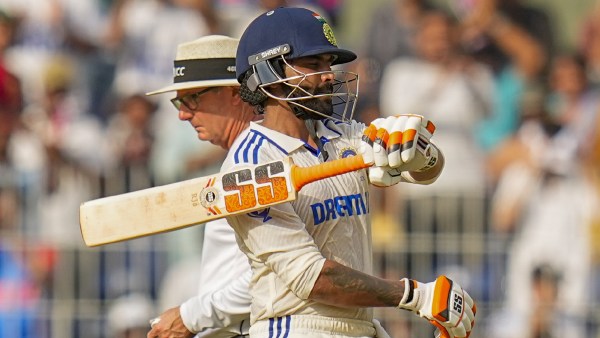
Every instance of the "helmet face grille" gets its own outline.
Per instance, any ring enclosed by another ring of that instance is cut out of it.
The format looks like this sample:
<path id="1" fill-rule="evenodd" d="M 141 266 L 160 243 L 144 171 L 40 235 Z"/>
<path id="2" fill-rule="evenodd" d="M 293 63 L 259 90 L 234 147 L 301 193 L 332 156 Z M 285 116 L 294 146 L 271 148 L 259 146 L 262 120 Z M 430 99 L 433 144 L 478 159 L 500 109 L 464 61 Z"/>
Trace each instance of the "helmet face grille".
<path id="1" fill-rule="evenodd" d="M 286 101 L 291 105 L 300 109 L 306 113 L 303 116 L 316 119 L 329 118 L 340 121 L 350 121 L 353 117 L 354 111 L 358 96 L 359 81 L 356 73 L 338 70 L 304 73 L 295 68 L 284 59 L 283 60 L 287 68 L 294 71 L 296 75 L 285 77 L 281 77 L 276 81 L 261 84 L 258 89 L 267 96 L 277 100 Z M 334 76 L 331 86 L 331 90 L 326 92 L 312 92 L 303 86 L 307 78 L 331 74 Z M 280 84 L 284 87 L 283 94 L 274 93 L 272 85 Z M 331 104 L 325 104 L 315 105 L 316 101 L 326 101 L 329 100 Z"/>

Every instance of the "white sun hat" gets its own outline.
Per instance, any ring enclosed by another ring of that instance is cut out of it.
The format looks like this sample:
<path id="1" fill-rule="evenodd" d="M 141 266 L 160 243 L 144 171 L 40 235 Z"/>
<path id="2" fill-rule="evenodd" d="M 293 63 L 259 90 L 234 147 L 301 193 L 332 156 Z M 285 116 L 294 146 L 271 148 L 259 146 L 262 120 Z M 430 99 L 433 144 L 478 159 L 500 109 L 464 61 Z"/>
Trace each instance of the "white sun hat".
<path id="1" fill-rule="evenodd" d="M 196 40 L 179 44 L 174 62 L 173 75 L 174 77 L 173 84 L 157 90 L 146 93 L 146 95 L 152 95 L 186 89 L 202 87 L 229 86 L 240 86 L 236 79 L 235 60 L 236 53 L 239 40 L 222 35 L 208 35 L 200 38 Z"/>

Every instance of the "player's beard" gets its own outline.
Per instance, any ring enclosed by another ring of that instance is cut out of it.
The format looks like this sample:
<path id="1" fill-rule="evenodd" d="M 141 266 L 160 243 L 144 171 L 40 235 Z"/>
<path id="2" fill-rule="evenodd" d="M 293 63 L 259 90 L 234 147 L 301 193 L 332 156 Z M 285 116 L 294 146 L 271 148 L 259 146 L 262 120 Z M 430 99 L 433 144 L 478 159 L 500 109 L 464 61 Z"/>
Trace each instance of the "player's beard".
<path id="1" fill-rule="evenodd" d="M 321 120 L 331 116 L 334 112 L 332 100 L 332 96 L 324 96 L 326 97 L 314 98 L 309 98 L 296 101 L 301 106 L 293 105 L 304 113 L 305 119 Z M 333 85 L 330 83 L 323 83 L 315 88 L 314 90 L 310 90 L 310 88 L 300 87 L 308 92 L 312 92 L 313 95 L 332 94 L 333 92 Z M 301 90 L 295 90 L 290 94 L 290 98 L 300 98 L 306 96 Z M 321 113 L 319 114 L 315 113 L 314 111 Z"/>

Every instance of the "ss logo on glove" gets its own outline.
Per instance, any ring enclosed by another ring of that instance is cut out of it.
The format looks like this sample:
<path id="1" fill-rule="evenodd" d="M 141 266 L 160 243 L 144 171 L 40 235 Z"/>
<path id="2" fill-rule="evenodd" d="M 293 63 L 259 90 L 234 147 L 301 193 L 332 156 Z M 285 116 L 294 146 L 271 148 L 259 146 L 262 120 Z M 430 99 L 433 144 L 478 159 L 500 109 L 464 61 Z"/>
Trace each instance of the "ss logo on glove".
<path id="1" fill-rule="evenodd" d="M 462 312 L 463 300 L 461 296 L 457 294 L 455 294 L 454 297 L 453 309 L 458 312 Z"/>

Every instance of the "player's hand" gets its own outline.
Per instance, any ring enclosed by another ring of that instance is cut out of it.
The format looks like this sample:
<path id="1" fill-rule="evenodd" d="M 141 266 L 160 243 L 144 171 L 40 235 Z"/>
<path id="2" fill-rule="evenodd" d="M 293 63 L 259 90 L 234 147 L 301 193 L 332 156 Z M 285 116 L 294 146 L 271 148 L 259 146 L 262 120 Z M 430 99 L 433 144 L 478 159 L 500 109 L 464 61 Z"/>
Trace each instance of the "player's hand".
<path id="1" fill-rule="evenodd" d="M 147 333 L 147 338 L 153 338 L 157 337 L 164 338 L 190 338 L 195 336 L 195 334 L 189 331 L 185 326 L 181 318 L 179 307 L 174 307 L 164 312 L 158 317 L 152 320 L 151 321 L 151 330 Z"/>
<path id="2" fill-rule="evenodd" d="M 430 169 L 438 162 L 438 150 L 430 141 L 435 131 L 435 126 L 432 122 L 420 115 L 406 114 L 383 118 L 375 119 L 363 132 L 360 150 L 365 162 L 374 162 L 374 166 L 369 169 L 369 177 L 372 184 L 379 186 L 391 186 L 401 181 L 401 175 L 403 171 L 420 172 Z"/>
<path id="3" fill-rule="evenodd" d="M 435 333 L 435 338 L 456 338 L 469 337 L 474 324 L 476 309 L 474 302 L 467 292 L 463 290 L 461 286 L 444 276 L 440 276 L 434 282 L 428 283 L 421 283 L 414 280 L 404 279 L 405 285 L 405 293 L 398 307 L 415 312 L 420 316 L 429 320 L 437 329 Z"/>

